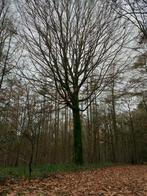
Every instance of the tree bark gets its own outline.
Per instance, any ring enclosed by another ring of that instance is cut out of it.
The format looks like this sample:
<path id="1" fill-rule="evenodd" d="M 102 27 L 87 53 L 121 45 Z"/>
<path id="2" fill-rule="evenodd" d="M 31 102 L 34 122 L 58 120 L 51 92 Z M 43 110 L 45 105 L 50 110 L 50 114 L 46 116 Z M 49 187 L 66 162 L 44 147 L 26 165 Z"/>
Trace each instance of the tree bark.
<path id="1" fill-rule="evenodd" d="M 73 111 L 73 128 L 74 144 L 74 160 L 75 164 L 81 164 L 79 165 L 83 164 L 83 153 L 82 138 L 82 128 L 80 116 L 79 104 L 77 103 L 76 102 L 75 106 L 72 111 Z"/>

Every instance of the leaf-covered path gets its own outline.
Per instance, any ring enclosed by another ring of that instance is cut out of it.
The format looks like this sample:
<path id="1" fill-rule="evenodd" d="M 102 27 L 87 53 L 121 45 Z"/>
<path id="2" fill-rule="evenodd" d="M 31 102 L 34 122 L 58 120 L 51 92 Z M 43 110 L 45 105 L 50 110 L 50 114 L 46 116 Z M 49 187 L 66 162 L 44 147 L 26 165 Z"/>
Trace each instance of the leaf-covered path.
<path id="1" fill-rule="evenodd" d="M 4 185 L 0 187 L 0 195 L 5 195 L 10 196 L 17 195 L 40 196 L 81 196 L 147 196 L 147 166 L 126 166 L 122 167 L 114 167 L 89 171 L 76 172 L 72 173 L 53 174 L 41 179 L 23 180 L 16 182 L 9 181 Z"/>

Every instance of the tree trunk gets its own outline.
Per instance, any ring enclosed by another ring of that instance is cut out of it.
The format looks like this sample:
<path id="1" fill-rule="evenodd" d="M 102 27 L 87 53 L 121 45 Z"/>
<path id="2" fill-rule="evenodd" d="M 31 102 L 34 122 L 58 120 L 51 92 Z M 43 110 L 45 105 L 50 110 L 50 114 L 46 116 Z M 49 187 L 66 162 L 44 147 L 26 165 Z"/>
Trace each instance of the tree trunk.
<path id="1" fill-rule="evenodd" d="M 74 144 L 74 160 L 75 164 L 83 164 L 83 153 L 82 138 L 82 129 L 80 115 L 79 105 L 77 104 L 75 104 L 74 107 L 73 111 L 72 109 L 73 113 L 73 128 Z"/>
<path id="2" fill-rule="evenodd" d="M 115 87 L 115 83 L 114 78 L 112 82 L 111 97 L 112 101 L 111 102 L 112 106 L 111 111 L 112 125 L 114 137 L 114 149 L 115 157 L 114 155 L 115 160 L 113 161 L 117 162 L 118 160 L 118 153 L 119 155 L 118 148 L 118 131 L 117 126 L 116 111 L 116 106 L 115 93 L 114 89 Z"/>
<path id="3" fill-rule="evenodd" d="M 131 133 L 132 147 L 132 161 L 131 159 L 132 164 L 136 164 L 137 162 L 137 146 L 135 133 L 135 129 L 133 121 L 133 117 L 131 111 L 129 103 L 128 104 L 128 109 L 130 124 Z"/>
<path id="4" fill-rule="evenodd" d="M 31 177 L 32 173 L 32 165 L 33 161 L 34 149 L 34 143 L 32 141 L 31 146 L 31 152 L 29 161 L 28 165 L 29 173 L 29 177 Z"/>

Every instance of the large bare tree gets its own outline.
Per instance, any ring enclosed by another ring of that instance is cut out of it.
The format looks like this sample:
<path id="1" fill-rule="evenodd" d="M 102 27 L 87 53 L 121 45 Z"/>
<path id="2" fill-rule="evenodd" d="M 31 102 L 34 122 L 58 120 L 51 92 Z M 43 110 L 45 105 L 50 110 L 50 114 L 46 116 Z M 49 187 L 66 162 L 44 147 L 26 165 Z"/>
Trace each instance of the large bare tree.
<path id="1" fill-rule="evenodd" d="M 28 78 L 42 86 L 45 85 L 49 94 L 54 87 L 57 90 L 59 99 L 65 103 L 73 111 L 73 125 L 74 147 L 74 160 L 76 164 L 83 164 L 82 131 L 80 116 L 80 103 L 83 102 L 84 109 L 88 108 L 87 102 L 92 101 L 96 94 L 100 94 L 111 79 L 107 74 L 110 68 L 116 59 L 120 58 L 120 54 L 123 47 L 127 42 L 127 36 L 128 30 L 124 20 L 119 18 L 118 16 L 113 10 L 110 3 L 106 1 L 98 0 L 89 1 L 85 0 L 33 0 L 27 1 L 19 2 L 19 8 L 22 17 L 23 31 L 21 27 L 21 36 L 29 53 L 30 60 L 27 61 L 27 69 L 25 72 Z"/>

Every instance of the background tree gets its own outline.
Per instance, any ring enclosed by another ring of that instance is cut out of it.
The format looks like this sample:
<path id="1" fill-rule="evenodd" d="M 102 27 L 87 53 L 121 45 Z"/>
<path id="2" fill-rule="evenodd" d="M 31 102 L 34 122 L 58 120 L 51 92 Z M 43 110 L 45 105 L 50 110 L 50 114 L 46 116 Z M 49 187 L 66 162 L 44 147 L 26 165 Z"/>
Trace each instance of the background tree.
<path id="1" fill-rule="evenodd" d="M 11 17 L 10 8 L 10 2 L 6 0 L 2 0 L 0 3 L 0 90 L 2 87 L 2 85 L 6 76 L 8 75 L 14 66 L 13 62 L 14 58 L 14 55 L 16 48 L 13 47 L 15 46 L 14 39 L 16 34 L 16 30 L 13 22 L 13 18 Z"/>

